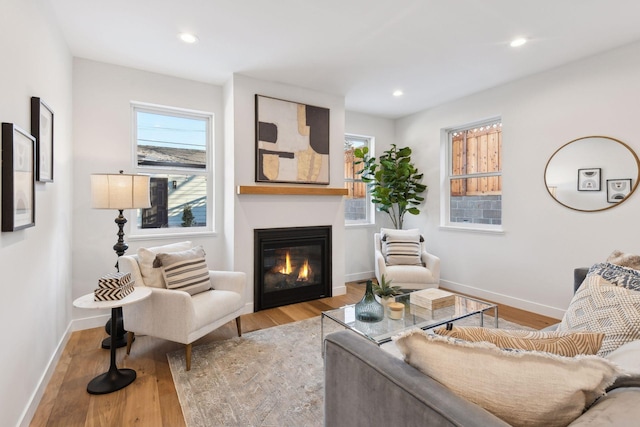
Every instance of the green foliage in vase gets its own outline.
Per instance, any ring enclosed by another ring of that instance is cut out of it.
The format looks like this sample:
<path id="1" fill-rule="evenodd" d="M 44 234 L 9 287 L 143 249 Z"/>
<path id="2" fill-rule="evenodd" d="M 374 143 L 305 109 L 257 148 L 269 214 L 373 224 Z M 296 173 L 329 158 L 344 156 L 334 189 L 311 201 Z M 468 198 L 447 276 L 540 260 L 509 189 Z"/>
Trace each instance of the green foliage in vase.
<path id="1" fill-rule="evenodd" d="M 392 279 L 387 281 L 383 273 L 381 277 L 380 283 L 373 283 L 373 290 L 376 295 L 380 297 L 389 297 L 402 294 L 401 289 L 400 291 L 400 286 L 391 286 Z"/>
<path id="2" fill-rule="evenodd" d="M 378 210 L 387 213 L 396 229 L 402 229 L 404 216 L 407 212 L 413 215 L 418 215 L 420 211 L 417 206 L 421 204 L 425 199 L 419 195 L 426 190 L 427 186 L 421 183 L 423 176 L 411 161 L 411 151 L 410 147 L 398 148 L 394 144 L 377 159 L 368 155 L 368 147 L 357 148 L 354 152 L 355 157 L 361 159 L 354 164 L 364 164 L 360 172 L 362 179 L 368 186 L 371 192 L 372 200 Z"/>

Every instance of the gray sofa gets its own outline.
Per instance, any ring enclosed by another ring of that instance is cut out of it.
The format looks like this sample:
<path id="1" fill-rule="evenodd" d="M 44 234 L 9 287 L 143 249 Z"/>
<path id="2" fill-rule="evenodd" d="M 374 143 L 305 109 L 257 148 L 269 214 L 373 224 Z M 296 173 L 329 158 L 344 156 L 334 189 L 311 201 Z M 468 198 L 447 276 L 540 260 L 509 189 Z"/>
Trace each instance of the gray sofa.
<path id="1" fill-rule="evenodd" d="M 328 335 L 325 340 L 325 427 L 386 426 L 480 426 L 485 427 L 509 425 L 482 408 L 458 396 L 436 381 L 356 333 L 345 330 Z M 586 426 L 640 426 L 640 384 L 635 376 L 615 383 L 608 393 L 572 423 L 571 427 Z M 607 357 L 632 372 L 640 372 L 640 341 L 634 341 L 619 348 Z M 576 289 L 587 271 L 576 272 Z"/>

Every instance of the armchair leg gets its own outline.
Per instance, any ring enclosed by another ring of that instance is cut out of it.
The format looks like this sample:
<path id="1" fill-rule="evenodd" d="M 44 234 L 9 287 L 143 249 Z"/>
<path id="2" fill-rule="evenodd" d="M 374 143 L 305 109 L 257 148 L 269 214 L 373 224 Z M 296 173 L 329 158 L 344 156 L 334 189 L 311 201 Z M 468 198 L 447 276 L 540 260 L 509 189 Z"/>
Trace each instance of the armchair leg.
<path id="1" fill-rule="evenodd" d="M 241 319 L 241 317 L 239 316 L 235 319 L 236 321 L 236 323 L 238 335 L 240 337 L 242 336 Z"/>
<path id="2" fill-rule="evenodd" d="M 191 344 L 186 344 L 185 349 L 186 369 L 186 371 L 189 371 L 191 368 L 191 362 L 192 348 L 192 344 L 190 343 Z"/>
<path id="3" fill-rule="evenodd" d="M 127 335 L 126 354 L 129 355 L 131 349 L 132 343 L 134 340 L 134 332 L 130 331 L 128 331 Z"/>

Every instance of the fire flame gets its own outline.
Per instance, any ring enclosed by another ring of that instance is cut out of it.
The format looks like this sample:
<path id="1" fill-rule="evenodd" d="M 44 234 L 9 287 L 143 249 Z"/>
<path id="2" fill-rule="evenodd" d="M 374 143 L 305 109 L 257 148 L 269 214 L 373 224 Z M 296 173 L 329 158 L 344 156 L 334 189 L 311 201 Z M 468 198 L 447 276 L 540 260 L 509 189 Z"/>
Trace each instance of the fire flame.
<path id="1" fill-rule="evenodd" d="M 287 275 L 292 273 L 292 270 L 290 256 L 289 252 L 287 250 L 286 255 L 285 264 L 281 269 L 279 272 L 282 274 L 286 274 Z"/>
<path id="2" fill-rule="evenodd" d="M 285 275 L 290 275 L 295 271 L 292 267 L 290 254 L 288 250 L 285 255 L 285 259 L 284 264 L 279 267 L 278 273 Z M 308 281 L 311 274 L 311 269 L 309 265 L 308 260 L 305 260 L 303 264 L 298 271 L 297 281 Z"/>
<path id="3" fill-rule="evenodd" d="M 306 259 L 298 275 L 298 281 L 307 281 L 308 279 L 310 268 L 307 260 Z"/>

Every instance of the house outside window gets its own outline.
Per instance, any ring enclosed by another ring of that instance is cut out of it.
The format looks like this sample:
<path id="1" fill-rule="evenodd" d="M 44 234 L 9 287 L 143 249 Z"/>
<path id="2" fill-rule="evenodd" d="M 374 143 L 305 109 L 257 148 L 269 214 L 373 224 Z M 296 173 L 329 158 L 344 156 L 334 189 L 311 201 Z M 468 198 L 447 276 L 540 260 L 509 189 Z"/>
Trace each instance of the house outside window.
<path id="1" fill-rule="evenodd" d="M 344 149 L 345 187 L 349 192 L 345 199 L 345 225 L 372 224 L 374 220 L 373 207 L 367 185 L 363 182 L 359 171 L 362 171 L 363 164 L 354 164 L 359 160 L 354 157 L 354 152 L 357 148 L 368 147 L 371 154 L 373 150 L 373 137 L 346 134 L 345 137 Z"/>
<path id="2" fill-rule="evenodd" d="M 213 114 L 209 113 L 147 104 L 132 103 L 134 165 L 138 173 L 150 174 L 151 209 L 138 209 L 133 234 L 135 235 L 178 234 L 213 231 L 212 216 L 212 157 Z"/>
<path id="3" fill-rule="evenodd" d="M 442 206 L 446 209 L 443 226 L 448 226 L 495 230 L 502 230 L 502 124 L 500 118 L 471 125 L 447 130 L 447 157 L 445 189 L 442 193 L 444 198 Z"/>

